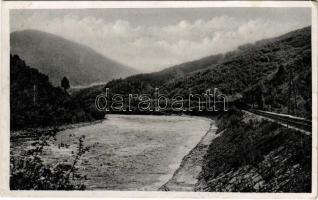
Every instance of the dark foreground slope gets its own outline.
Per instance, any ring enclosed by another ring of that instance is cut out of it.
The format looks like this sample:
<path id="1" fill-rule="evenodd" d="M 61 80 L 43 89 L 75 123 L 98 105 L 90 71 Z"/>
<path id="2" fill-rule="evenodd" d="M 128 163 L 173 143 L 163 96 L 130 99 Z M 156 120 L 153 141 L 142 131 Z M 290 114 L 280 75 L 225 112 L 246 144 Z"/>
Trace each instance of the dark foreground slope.
<path id="1" fill-rule="evenodd" d="M 10 36 L 10 48 L 11 54 L 17 54 L 29 65 L 43 73 L 49 76 L 51 82 L 56 86 L 60 85 L 60 81 L 64 76 L 68 77 L 72 86 L 83 85 L 89 85 L 95 83 L 104 83 L 115 78 L 126 77 L 136 73 L 137 71 L 129 67 L 123 65 L 106 57 L 86 46 L 73 42 L 52 34 L 34 30 L 25 30 L 23 31 L 13 32 Z"/>
<path id="2" fill-rule="evenodd" d="M 218 123 L 220 136 L 212 141 L 207 152 L 196 189 L 198 191 L 221 192 L 311 192 L 311 167 L 312 153 L 311 136 L 299 131 L 268 121 L 263 120 L 249 114 L 238 111 L 233 111 L 219 118 Z"/>
<path id="3" fill-rule="evenodd" d="M 63 124 L 94 120 L 99 118 L 103 118 L 103 114 L 98 112 L 94 112 L 94 110 L 84 110 L 76 100 L 71 98 L 67 92 L 60 88 L 52 86 L 47 76 L 32 68 L 26 65 L 24 61 L 20 59 L 18 55 L 10 56 L 10 116 L 11 128 L 12 130 L 30 127 L 53 126 Z"/>

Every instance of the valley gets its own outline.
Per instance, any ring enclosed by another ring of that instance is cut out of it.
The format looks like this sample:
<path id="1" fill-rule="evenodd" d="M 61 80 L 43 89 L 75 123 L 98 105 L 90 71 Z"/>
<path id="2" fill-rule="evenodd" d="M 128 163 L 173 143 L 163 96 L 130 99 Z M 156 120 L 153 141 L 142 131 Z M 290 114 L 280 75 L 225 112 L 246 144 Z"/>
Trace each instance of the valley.
<path id="1" fill-rule="evenodd" d="M 312 136 L 307 132 L 311 130 L 312 110 L 312 98 L 311 27 L 305 27 L 274 38 L 267 39 L 240 46 L 235 50 L 176 65 L 158 72 L 139 74 L 115 62 L 110 66 L 117 66 L 118 72 L 104 75 L 112 70 L 108 67 L 99 69 L 110 61 L 84 47 L 71 43 L 73 55 L 65 58 L 58 53 L 61 62 L 69 64 L 60 71 L 56 66 L 60 62 L 51 62 L 47 57 L 43 63 L 31 55 L 47 55 L 43 50 L 34 52 L 14 47 L 10 59 L 10 74 L 11 132 L 18 131 L 30 132 L 30 137 L 11 137 L 11 167 L 11 179 L 20 183 L 11 186 L 18 189 L 99 190 L 142 190 L 220 192 L 311 192 L 311 182 Z M 153 108 L 175 104 L 175 96 L 186 97 L 190 94 L 202 94 L 211 88 L 218 88 L 218 95 L 228 100 L 227 109 L 211 112 L 201 109 L 201 99 L 178 99 L 178 103 L 189 106 L 188 110 L 181 109 L 176 112 L 172 109 L 162 111 Z M 25 38 L 36 34 L 40 38 L 54 39 L 57 43 L 56 49 L 61 49 L 67 42 L 60 38 L 42 33 L 27 31 L 20 33 L 13 33 L 12 41 L 17 46 L 20 34 Z M 60 76 L 69 76 L 71 85 L 88 85 L 98 82 L 105 82 L 105 84 L 73 88 L 59 86 Z M 73 63 L 71 58 L 81 55 L 86 52 L 81 63 Z M 85 125 L 61 130 L 61 127 L 85 122 Z M 261 116 L 258 114 L 279 118 L 284 124 Z M 298 124 L 298 128 L 285 126 L 291 119 L 297 119 L 290 123 Z M 307 122 L 306 130 L 298 129 L 306 126 L 298 122 Z M 51 127 L 48 132 L 36 130 Z M 43 175 L 33 174 L 38 169 Z M 78 72 L 70 75 L 68 69 Z M 36 59 L 31 62 L 27 59 L 31 57 Z M 54 72 L 45 71 L 45 66 Z M 145 108 L 145 112 L 140 112 L 140 107 Z M 39 47 L 47 46 L 45 41 Z M 133 93 L 137 98 L 130 98 Z"/>

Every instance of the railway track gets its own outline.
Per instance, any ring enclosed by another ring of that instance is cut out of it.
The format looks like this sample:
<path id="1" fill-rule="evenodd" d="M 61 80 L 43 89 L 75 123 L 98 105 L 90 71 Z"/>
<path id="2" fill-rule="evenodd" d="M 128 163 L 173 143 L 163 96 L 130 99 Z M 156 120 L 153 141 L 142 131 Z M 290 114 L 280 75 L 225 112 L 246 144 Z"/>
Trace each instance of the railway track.
<path id="1" fill-rule="evenodd" d="M 252 109 L 248 110 L 246 110 L 246 111 L 259 115 L 269 118 L 274 120 L 288 125 L 293 126 L 300 129 L 311 132 L 312 130 L 312 121 L 302 118 L 289 115 L 276 113 L 264 111 Z"/>

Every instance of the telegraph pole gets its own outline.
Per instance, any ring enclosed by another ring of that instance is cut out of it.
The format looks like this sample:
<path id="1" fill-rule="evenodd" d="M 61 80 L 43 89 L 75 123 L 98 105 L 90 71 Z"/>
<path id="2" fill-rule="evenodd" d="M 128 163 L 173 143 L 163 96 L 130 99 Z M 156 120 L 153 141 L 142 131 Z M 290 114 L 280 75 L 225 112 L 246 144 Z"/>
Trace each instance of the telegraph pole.
<path id="1" fill-rule="evenodd" d="M 36 101 L 36 86 L 34 83 L 33 88 L 33 104 L 35 107 Z"/>

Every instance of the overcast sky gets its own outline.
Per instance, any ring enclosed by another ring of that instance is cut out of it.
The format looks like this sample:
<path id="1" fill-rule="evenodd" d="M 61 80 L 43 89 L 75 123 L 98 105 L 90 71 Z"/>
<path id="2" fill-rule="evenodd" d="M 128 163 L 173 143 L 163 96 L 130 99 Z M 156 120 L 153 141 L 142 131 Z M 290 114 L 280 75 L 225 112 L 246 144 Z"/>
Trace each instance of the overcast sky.
<path id="1" fill-rule="evenodd" d="M 279 35 L 311 24 L 311 15 L 310 8 L 165 8 L 159 9 L 153 8 L 145 9 L 113 9 L 49 10 L 11 10 L 10 15 L 11 31 L 30 29 L 35 29 L 55 34 L 90 47 L 108 57 L 126 65 L 133 67 L 143 72 L 157 71 L 167 67 L 213 54 L 226 52 L 233 49 L 242 44 Z"/>

